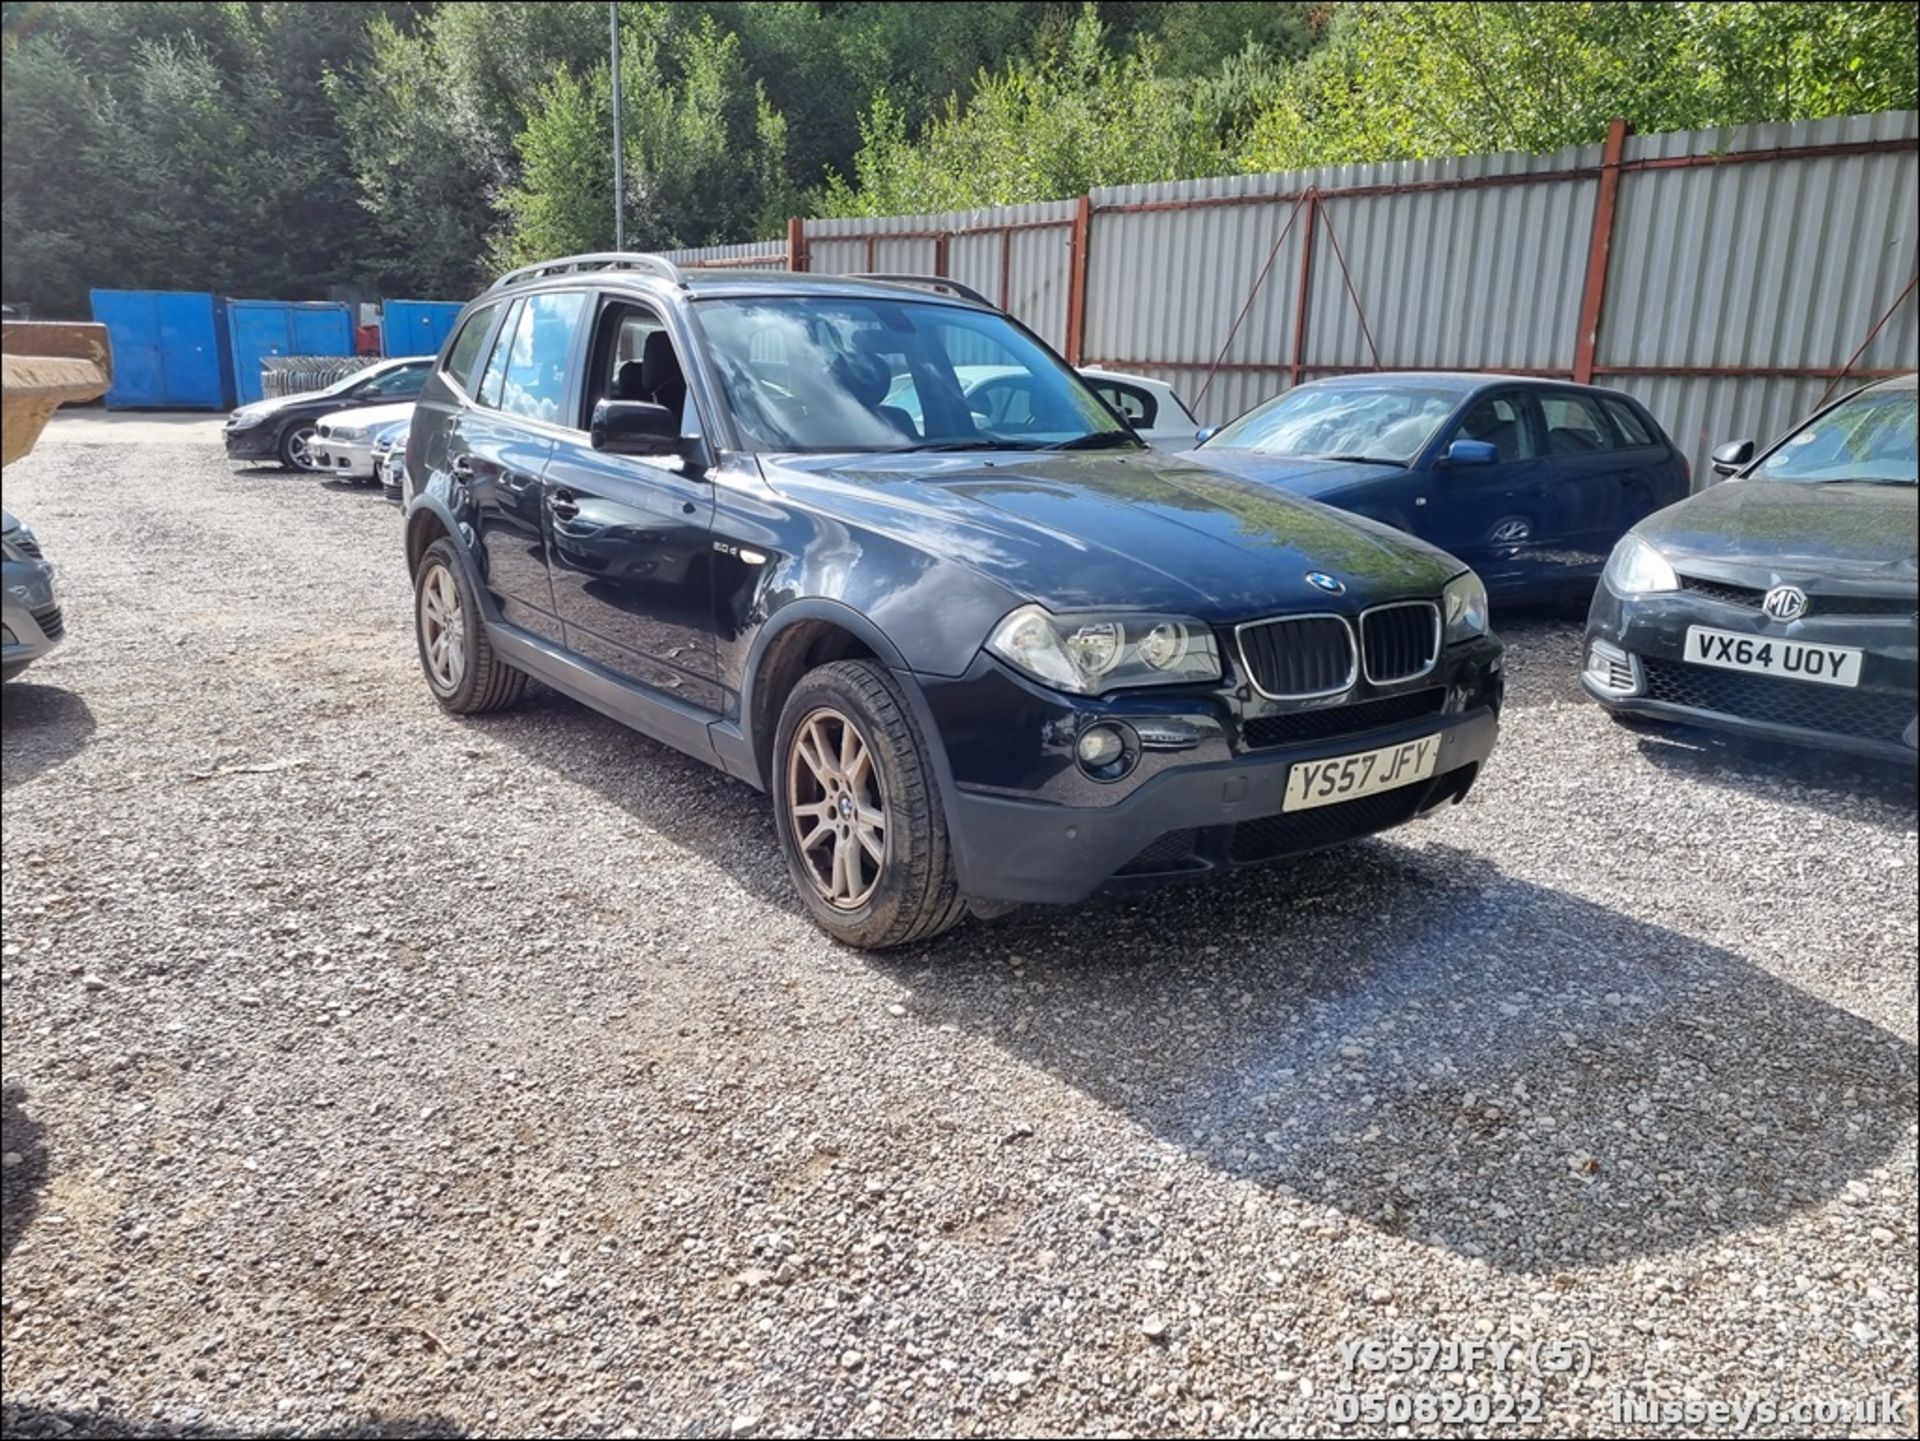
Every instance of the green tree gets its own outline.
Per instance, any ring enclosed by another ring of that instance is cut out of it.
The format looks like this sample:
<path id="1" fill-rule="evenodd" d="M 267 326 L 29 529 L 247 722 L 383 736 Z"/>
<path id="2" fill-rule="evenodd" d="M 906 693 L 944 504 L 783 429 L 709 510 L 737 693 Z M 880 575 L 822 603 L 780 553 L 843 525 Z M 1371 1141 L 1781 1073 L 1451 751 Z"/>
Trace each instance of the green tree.
<path id="1" fill-rule="evenodd" d="M 1564 3 L 1365 3 L 1341 7 L 1324 48 L 1288 75 L 1253 123 L 1237 156 L 1240 167 L 1255 170 L 1504 150 L 1542 151 L 1597 140 L 1617 114 L 1647 132 L 1908 108 L 1916 105 L 1915 5 L 1861 3 L 1619 3 L 1615 0 L 1568 0 Z"/>
<path id="2" fill-rule="evenodd" d="M 905 112 L 883 91 L 862 123 L 863 144 L 855 162 L 855 183 L 830 179 L 826 205 L 833 214 L 899 214 L 1061 198 L 1098 186 L 1210 173 L 1220 157 L 1207 123 L 1184 89 L 1160 78 L 1153 46 L 1143 43 L 1120 57 L 1109 51 L 1104 27 L 1090 8 L 1035 62 L 980 76 L 965 107 L 954 102 L 914 140 L 909 138 Z"/>

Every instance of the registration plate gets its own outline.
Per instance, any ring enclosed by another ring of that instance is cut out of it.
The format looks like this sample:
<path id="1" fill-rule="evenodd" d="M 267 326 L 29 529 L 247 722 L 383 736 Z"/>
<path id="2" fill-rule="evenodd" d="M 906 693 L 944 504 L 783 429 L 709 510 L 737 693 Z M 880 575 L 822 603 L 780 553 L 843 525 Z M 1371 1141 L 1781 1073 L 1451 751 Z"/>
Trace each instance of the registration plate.
<path id="1" fill-rule="evenodd" d="M 1422 781 L 1434 775 L 1442 737 L 1436 735 L 1370 751 L 1294 764 L 1290 769 L 1282 809 L 1285 813 L 1351 800 Z"/>
<path id="2" fill-rule="evenodd" d="M 1685 660 L 1700 665 L 1850 688 L 1859 686 L 1864 652 L 1858 648 L 1791 641 L 1694 626 L 1686 632 Z"/>

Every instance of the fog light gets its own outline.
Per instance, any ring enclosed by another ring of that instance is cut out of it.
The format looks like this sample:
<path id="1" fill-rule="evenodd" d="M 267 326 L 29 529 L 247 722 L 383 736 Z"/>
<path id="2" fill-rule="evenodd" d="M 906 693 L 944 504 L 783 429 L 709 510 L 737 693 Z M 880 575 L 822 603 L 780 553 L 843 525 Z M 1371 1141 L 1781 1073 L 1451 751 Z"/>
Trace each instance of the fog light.
<path id="1" fill-rule="evenodd" d="M 1590 643 L 1585 668 L 1589 681 L 1598 689 L 1612 695 L 1627 696 L 1637 695 L 1642 690 L 1638 657 L 1604 641 L 1596 640 Z"/>
<path id="2" fill-rule="evenodd" d="M 1125 742 L 1118 730 L 1108 725 L 1096 725 L 1083 731 L 1079 737 L 1076 750 L 1080 763 L 1089 770 L 1102 770 L 1121 758 L 1126 750 Z"/>

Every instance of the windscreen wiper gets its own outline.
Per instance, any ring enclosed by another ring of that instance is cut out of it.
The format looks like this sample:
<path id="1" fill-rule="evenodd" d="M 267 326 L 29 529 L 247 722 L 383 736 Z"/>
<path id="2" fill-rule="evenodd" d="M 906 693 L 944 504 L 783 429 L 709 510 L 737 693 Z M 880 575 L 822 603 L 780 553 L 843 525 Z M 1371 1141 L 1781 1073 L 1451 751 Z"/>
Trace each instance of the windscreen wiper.
<path id="1" fill-rule="evenodd" d="M 1068 440 L 1047 445 L 1041 448 L 1057 451 L 1088 450 L 1115 448 L 1144 448 L 1143 444 L 1131 432 L 1123 431 L 1093 432 Z"/>
<path id="2" fill-rule="evenodd" d="M 1343 454 L 1317 455 L 1310 458 L 1334 462 L 1384 464 L 1407 469 L 1407 462 L 1389 457 L 1373 456 L 1362 454 Z"/>
<path id="3" fill-rule="evenodd" d="M 881 453 L 893 454 L 971 451 L 1031 451 L 1047 448 L 1032 443 L 997 439 L 980 438 L 971 439 L 925 442 L 890 448 Z"/>
<path id="4" fill-rule="evenodd" d="M 1808 481 L 1803 483 L 1819 485 L 1850 484 L 1888 486 L 1913 486 L 1920 482 L 1914 477 L 1870 476 L 1850 476 L 1848 477 L 1832 477 Z"/>

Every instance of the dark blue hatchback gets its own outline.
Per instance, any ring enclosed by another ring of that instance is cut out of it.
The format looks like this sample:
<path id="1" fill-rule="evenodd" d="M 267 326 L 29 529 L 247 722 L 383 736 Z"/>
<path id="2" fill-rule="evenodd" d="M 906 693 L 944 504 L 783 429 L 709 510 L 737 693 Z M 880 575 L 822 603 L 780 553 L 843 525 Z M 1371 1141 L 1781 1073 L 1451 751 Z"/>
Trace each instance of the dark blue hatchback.
<path id="1" fill-rule="evenodd" d="M 1629 396 L 1598 388 L 1498 375 L 1418 372 L 1369 374 L 1315 382 L 1288 390 L 1210 435 L 1191 457 L 1203 463 L 1396 526 L 1442 548 L 1471 565 L 1496 597 L 1536 601 L 1589 596 L 1613 546 L 1634 523 L 1690 494 L 1688 464 L 1647 411 Z"/>

